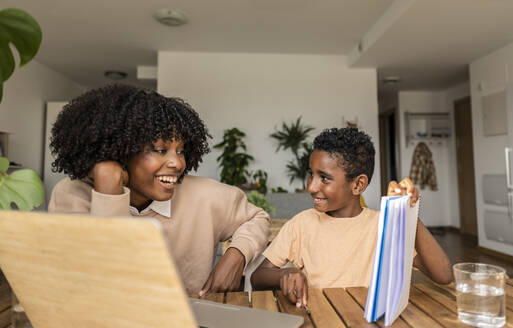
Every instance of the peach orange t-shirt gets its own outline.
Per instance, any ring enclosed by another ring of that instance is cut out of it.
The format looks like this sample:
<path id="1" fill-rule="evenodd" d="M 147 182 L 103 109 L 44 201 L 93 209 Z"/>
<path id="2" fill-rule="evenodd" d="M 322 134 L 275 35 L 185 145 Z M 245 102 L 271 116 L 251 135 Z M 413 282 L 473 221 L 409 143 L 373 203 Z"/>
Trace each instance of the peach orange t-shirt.
<path id="1" fill-rule="evenodd" d="M 379 212 L 364 207 L 362 212 L 354 218 L 335 218 L 314 209 L 308 209 L 296 215 L 284 225 L 277 236 L 263 254 L 267 259 L 275 265 L 281 267 L 290 262 L 303 271 L 307 278 L 310 287 L 317 288 L 363 286 L 368 287 L 370 282 L 379 216 Z"/>

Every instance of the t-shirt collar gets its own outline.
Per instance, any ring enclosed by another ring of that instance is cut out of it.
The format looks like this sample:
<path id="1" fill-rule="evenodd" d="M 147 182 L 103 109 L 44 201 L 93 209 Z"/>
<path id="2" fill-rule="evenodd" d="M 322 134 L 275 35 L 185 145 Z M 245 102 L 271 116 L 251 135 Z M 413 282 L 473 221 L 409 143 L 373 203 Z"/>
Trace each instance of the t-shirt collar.
<path id="1" fill-rule="evenodd" d="M 320 217 L 331 220 L 339 220 L 341 219 L 346 220 L 350 220 L 359 219 L 367 215 L 366 212 L 369 209 L 366 207 L 362 207 L 362 211 L 357 215 L 353 217 L 343 218 L 336 218 L 331 216 L 324 212 L 318 212 L 320 211 L 315 210 L 319 213 L 320 213 Z"/>
<path id="2" fill-rule="evenodd" d="M 170 218 L 171 218 L 171 200 L 163 201 L 158 201 L 154 200 L 149 206 L 144 209 L 140 212 L 134 207 L 130 205 L 130 210 L 132 214 L 138 215 L 142 215 L 147 213 L 151 210 L 165 217 Z"/>

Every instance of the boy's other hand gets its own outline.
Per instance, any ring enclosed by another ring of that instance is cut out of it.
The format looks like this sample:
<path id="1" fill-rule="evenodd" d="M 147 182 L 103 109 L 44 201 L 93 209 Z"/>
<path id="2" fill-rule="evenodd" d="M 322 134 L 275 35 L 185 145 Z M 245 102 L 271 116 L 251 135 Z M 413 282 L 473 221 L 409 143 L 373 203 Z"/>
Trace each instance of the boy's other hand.
<path id="1" fill-rule="evenodd" d="M 405 195 L 409 195 L 411 198 L 410 206 L 413 207 L 419 199 L 419 191 L 414 185 L 412 181 L 408 178 L 404 178 L 399 184 L 395 181 L 391 181 L 388 186 L 387 196 Z"/>
<path id="2" fill-rule="evenodd" d="M 238 249 L 231 247 L 226 251 L 210 274 L 202 289 L 199 293 L 200 298 L 208 293 L 227 292 L 239 289 L 241 284 L 241 280 L 245 264 L 245 257 Z"/>
<path id="3" fill-rule="evenodd" d="M 281 269 L 280 282 L 280 286 L 284 296 L 286 297 L 293 303 L 298 307 L 306 306 L 308 297 L 308 286 L 306 277 L 300 269 L 294 268 L 287 268 Z"/>
<path id="4" fill-rule="evenodd" d="M 94 189 L 99 193 L 116 195 L 117 194 L 123 194 L 124 190 L 123 189 L 124 186 L 128 185 L 129 176 L 127 171 L 122 168 L 121 164 L 115 161 L 104 161 L 102 162 L 96 163 L 91 172 L 90 175 L 94 182 Z"/>

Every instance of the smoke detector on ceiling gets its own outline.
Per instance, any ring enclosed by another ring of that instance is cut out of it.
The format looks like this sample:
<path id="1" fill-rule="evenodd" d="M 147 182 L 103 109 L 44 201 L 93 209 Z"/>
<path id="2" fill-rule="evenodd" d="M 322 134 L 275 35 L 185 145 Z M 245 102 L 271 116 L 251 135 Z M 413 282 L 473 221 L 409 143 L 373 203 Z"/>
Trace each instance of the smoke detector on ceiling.
<path id="1" fill-rule="evenodd" d="M 178 26 L 186 24 L 188 21 L 188 19 L 184 13 L 178 10 L 172 9 L 164 8 L 158 10 L 154 12 L 153 17 L 160 23 L 164 25 L 171 26 Z"/>
<path id="2" fill-rule="evenodd" d="M 388 76 L 382 79 L 383 83 L 383 84 L 390 85 L 396 84 L 400 82 L 401 81 L 400 77 L 396 76 Z"/>
<path id="3" fill-rule="evenodd" d="M 127 73 L 122 71 L 110 70 L 104 72 L 104 76 L 109 79 L 114 80 L 121 80 L 126 78 L 127 77 Z"/>

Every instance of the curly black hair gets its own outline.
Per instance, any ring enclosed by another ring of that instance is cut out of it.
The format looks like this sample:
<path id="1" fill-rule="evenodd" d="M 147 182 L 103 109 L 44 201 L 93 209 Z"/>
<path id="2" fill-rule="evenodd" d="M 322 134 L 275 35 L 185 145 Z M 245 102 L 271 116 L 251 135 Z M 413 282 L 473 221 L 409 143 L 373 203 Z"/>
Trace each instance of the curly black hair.
<path id="1" fill-rule="evenodd" d="M 96 163 L 103 161 L 117 161 L 126 169 L 129 160 L 146 146 L 161 138 L 165 140 L 179 139 L 183 141 L 186 164 L 186 169 L 180 179 L 192 169 L 197 170 L 203 155 L 209 152 L 208 138 L 212 138 L 203 122 L 191 106 L 178 98 L 169 98 L 152 91 L 121 84 L 114 84 L 89 91 L 71 101 L 59 114 L 51 132 L 51 150 L 56 159 L 52 164 L 52 171 L 66 173 L 73 179 L 83 179 L 88 175 Z"/>
<path id="2" fill-rule="evenodd" d="M 355 128 L 332 128 L 326 129 L 314 139 L 313 149 L 327 152 L 338 160 L 339 166 L 344 169 L 347 179 L 350 181 L 357 177 L 359 174 L 366 174 L 370 183 L 373 174 L 375 162 L 375 149 L 370 137 L 366 134 Z"/>

